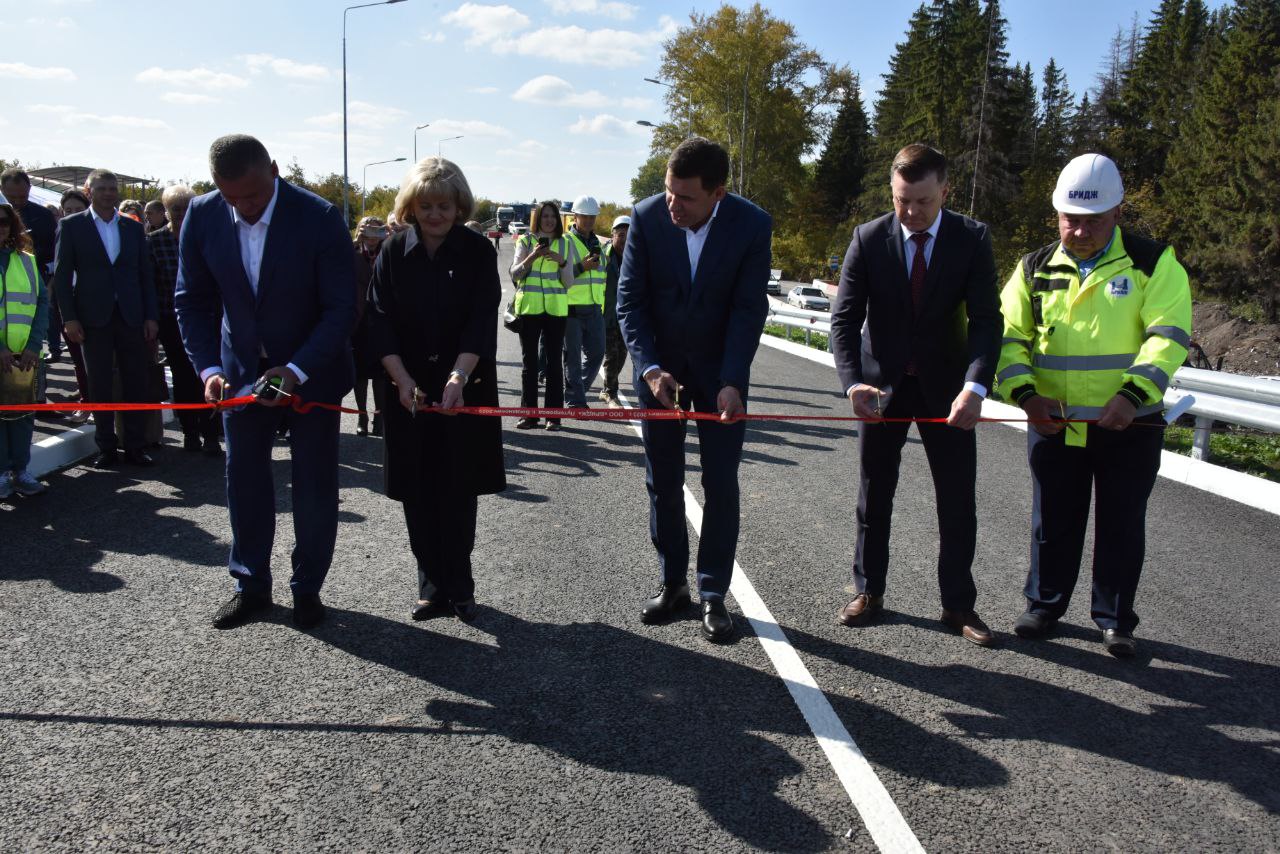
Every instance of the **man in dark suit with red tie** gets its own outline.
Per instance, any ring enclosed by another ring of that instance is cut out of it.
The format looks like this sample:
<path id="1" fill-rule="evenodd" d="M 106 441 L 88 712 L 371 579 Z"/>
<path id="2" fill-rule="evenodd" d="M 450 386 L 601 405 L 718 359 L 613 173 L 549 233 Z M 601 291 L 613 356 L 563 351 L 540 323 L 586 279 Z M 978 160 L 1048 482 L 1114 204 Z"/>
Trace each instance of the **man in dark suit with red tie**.
<path id="1" fill-rule="evenodd" d="M 946 418 L 946 423 L 919 423 L 918 428 L 934 480 L 940 539 L 938 574 L 944 623 L 967 640 L 987 647 L 995 637 L 975 612 L 976 592 L 971 570 L 976 547 L 976 425 L 998 361 L 1002 326 L 994 258 L 986 225 L 942 208 L 949 190 L 946 157 L 928 145 L 912 144 L 897 153 L 890 173 L 894 212 L 857 227 L 847 252 L 831 321 L 833 349 L 841 385 L 857 416 L 871 419 Z M 882 610 L 889 562 L 890 518 L 908 422 L 870 420 L 860 427 L 860 485 L 857 512 L 858 528 L 853 572 L 856 597 L 839 611 L 838 621 L 849 627 L 872 624 Z"/>

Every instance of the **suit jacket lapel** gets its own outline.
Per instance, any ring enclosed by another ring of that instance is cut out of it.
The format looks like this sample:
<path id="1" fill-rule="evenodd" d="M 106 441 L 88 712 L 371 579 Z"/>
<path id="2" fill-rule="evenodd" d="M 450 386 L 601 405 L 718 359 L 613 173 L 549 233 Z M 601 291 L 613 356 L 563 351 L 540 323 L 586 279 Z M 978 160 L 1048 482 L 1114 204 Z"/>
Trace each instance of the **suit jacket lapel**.
<path id="1" fill-rule="evenodd" d="M 713 270 L 718 269 L 720 260 L 731 241 L 735 207 L 727 195 L 721 202 L 716 217 L 703 227 L 709 229 L 698 263 L 698 276 L 692 281 L 692 294 L 696 296 L 699 286 Z"/>
<path id="2" fill-rule="evenodd" d="M 232 216 L 229 205 L 223 200 L 217 210 L 211 213 L 215 219 L 215 228 L 221 230 L 220 244 L 229 244 L 231 250 L 224 259 L 226 264 L 232 271 L 231 280 L 243 289 L 244 296 L 250 299 L 254 299 L 253 289 L 243 265 L 238 227 Z"/>
<path id="3" fill-rule="evenodd" d="M 672 222 L 664 207 L 659 207 L 659 214 L 663 223 L 662 227 L 668 238 L 669 250 L 668 254 L 675 272 L 675 279 L 683 295 L 688 295 L 692 287 L 692 280 L 688 251 L 686 233 Z"/>
<path id="4" fill-rule="evenodd" d="M 906 263 L 901 224 L 897 217 L 893 216 L 888 223 L 890 232 L 886 239 L 886 248 L 889 254 L 892 271 L 891 278 L 891 285 L 898 294 L 905 317 L 912 318 L 913 311 L 909 273 L 906 267 Z"/>
<path id="5" fill-rule="evenodd" d="M 107 267 L 111 267 L 113 265 L 95 221 L 91 212 L 85 212 L 85 223 L 88 240 L 100 255 Z"/>

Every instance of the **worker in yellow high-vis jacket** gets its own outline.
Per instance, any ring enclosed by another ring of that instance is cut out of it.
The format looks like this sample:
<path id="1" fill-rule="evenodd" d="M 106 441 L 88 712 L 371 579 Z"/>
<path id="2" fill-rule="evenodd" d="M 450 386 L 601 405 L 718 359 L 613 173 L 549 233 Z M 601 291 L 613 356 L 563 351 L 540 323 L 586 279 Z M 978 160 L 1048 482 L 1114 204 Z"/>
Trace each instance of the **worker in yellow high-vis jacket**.
<path id="1" fill-rule="evenodd" d="M 1124 185 L 1115 163 L 1101 154 L 1086 154 L 1072 160 L 1061 172 L 1053 196 L 1061 240 L 1023 257 L 1005 286 L 1001 297 L 1005 328 L 997 379 L 1003 398 L 1021 406 L 1033 423 L 1028 431 L 1028 454 L 1033 483 L 1031 558 L 1025 589 L 1028 610 L 1016 621 L 1015 632 L 1023 638 L 1042 637 L 1064 615 L 1078 577 L 1091 499 L 1096 492 L 1091 616 L 1102 631 L 1105 648 L 1118 658 L 1134 655 L 1135 597 L 1144 558 L 1146 505 L 1158 472 L 1164 433 L 1163 397 L 1172 375 L 1186 358 L 1191 326 L 1191 301 L 1187 274 L 1170 247 L 1118 227 Z M 1086 418 L 1096 423 L 1057 423 Z"/>

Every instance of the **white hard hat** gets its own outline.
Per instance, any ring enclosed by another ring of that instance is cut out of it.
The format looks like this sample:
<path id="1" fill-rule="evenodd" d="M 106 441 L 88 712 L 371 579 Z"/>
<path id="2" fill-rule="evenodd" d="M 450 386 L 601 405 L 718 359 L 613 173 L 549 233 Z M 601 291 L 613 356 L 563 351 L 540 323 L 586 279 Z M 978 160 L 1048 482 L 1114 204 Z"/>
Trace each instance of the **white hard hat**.
<path id="1" fill-rule="evenodd" d="M 595 216 L 599 214 L 600 210 L 599 204 L 594 197 L 584 195 L 576 198 L 573 202 L 571 208 L 571 213 L 587 216 Z"/>
<path id="2" fill-rule="evenodd" d="M 611 226 L 611 230 L 616 230 L 621 227 L 629 227 L 631 223 L 631 217 L 623 215 L 615 218 Z"/>
<path id="3" fill-rule="evenodd" d="M 1077 156 L 1065 166 L 1059 176 L 1052 198 L 1054 208 L 1059 212 L 1071 214 L 1099 214 L 1112 210 L 1122 202 L 1124 195 L 1122 180 L 1116 164 L 1109 158 L 1101 154 L 1091 153 Z"/>

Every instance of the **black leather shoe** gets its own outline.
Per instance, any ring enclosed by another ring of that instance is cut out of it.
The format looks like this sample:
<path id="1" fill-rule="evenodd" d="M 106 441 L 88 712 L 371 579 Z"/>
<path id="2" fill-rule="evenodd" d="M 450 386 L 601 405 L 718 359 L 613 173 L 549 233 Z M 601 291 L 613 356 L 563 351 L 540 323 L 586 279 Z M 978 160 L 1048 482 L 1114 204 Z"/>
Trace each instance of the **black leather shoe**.
<path id="1" fill-rule="evenodd" d="M 325 617 L 325 609 L 318 594 L 294 594 L 293 622 L 300 629 L 310 629 L 321 623 Z"/>
<path id="2" fill-rule="evenodd" d="M 655 595 L 646 600 L 641 617 L 642 622 L 646 624 L 662 623 L 670 620 L 680 612 L 691 605 L 688 584 L 682 583 L 678 585 L 663 583 Z"/>
<path id="3" fill-rule="evenodd" d="M 473 621 L 477 613 L 477 607 L 473 598 L 466 600 L 461 600 L 452 602 L 452 609 L 457 619 L 462 622 L 469 623 Z"/>
<path id="4" fill-rule="evenodd" d="M 202 451 L 203 447 L 203 443 L 201 437 L 197 434 L 189 434 L 184 436 L 182 449 L 186 452 L 196 453 Z"/>
<path id="5" fill-rule="evenodd" d="M 559 431 L 562 429 L 561 420 L 557 418 L 558 419 L 548 419 L 545 426 L 545 430 L 550 431 Z"/>
<path id="6" fill-rule="evenodd" d="M 1102 639 L 1106 650 L 1115 657 L 1128 659 L 1133 657 L 1136 653 L 1136 642 L 1131 633 L 1116 629 L 1104 629 Z"/>
<path id="7" fill-rule="evenodd" d="M 220 608 L 213 620 L 213 627 L 219 629 L 229 629 L 236 628 L 254 620 L 259 615 L 269 612 L 273 608 L 273 603 L 270 597 L 241 592 L 236 594 Z"/>
<path id="8" fill-rule="evenodd" d="M 90 465 L 97 469 L 104 469 L 116 466 L 119 462 L 119 455 L 117 451 L 106 451 L 99 454 Z"/>
<path id="9" fill-rule="evenodd" d="M 414 606 L 411 612 L 411 619 L 415 621 L 423 621 L 438 617 L 443 617 L 451 614 L 452 610 L 447 602 L 429 601 L 424 602 L 418 601 Z"/>
<path id="10" fill-rule="evenodd" d="M 218 437 L 205 438 L 202 452 L 204 456 L 214 458 L 224 456 L 224 452 L 219 442 Z"/>
<path id="11" fill-rule="evenodd" d="M 1015 635 L 1025 639 L 1035 639 L 1045 637 L 1056 623 L 1056 619 L 1046 615 L 1028 611 L 1022 614 L 1017 620 L 1014 627 Z"/>
<path id="12" fill-rule="evenodd" d="M 518 420 L 515 425 L 516 429 L 526 430 L 539 428 L 540 424 L 539 419 L 530 417 L 525 417 Z"/>
<path id="13" fill-rule="evenodd" d="M 123 457 L 124 461 L 128 464 L 136 466 L 145 467 L 153 466 L 155 462 L 153 458 L 143 450 L 132 450 L 124 452 Z"/>
<path id="14" fill-rule="evenodd" d="M 734 623 L 721 599 L 703 600 L 702 607 L 702 632 L 705 638 L 713 642 L 724 642 L 732 638 L 734 631 Z"/>

